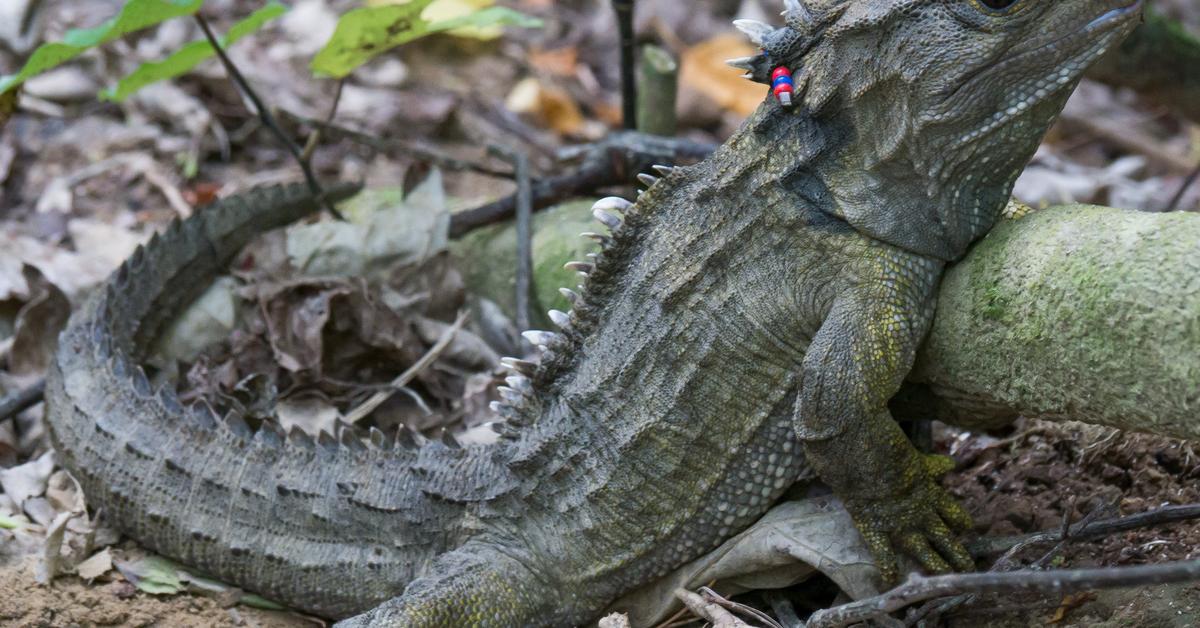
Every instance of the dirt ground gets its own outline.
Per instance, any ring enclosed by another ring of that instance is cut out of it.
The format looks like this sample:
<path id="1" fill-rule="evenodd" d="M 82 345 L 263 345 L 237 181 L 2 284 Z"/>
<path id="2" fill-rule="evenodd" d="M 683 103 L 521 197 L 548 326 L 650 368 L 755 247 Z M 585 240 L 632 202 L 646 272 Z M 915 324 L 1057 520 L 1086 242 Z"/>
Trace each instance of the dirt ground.
<path id="1" fill-rule="evenodd" d="M 65 628 L 103 626 L 202 628 L 212 626 L 241 626 L 255 628 L 293 628 L 323 626 L 325 622 L 288 612 L 263 610 L 244 606 L 223 607 L 217 600 L 196 595 L 156 596 L 141 592 L 123 579 L 89 584 L 74 576 L 58 578 L 49 587 L 34 584 L 35 559 L 30 558 L 18 564 L 0 568 L 0 626 L 19 628 Z"/>

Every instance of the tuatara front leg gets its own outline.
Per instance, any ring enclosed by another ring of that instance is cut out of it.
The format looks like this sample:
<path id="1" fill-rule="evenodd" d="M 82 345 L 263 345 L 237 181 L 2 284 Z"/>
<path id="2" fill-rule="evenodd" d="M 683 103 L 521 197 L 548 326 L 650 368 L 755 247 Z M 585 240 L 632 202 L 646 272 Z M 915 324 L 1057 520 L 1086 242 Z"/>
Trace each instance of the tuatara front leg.
<path id="1" fill-rule="evenodd" d="M 948 468 L 936 457 L 923 456 L 913 447 L 887 409 L 887 401 L 895 394 L 912 365 L 916 350 L 928 329 L 934 310 L 935 292 L 944 263 L 874 241 L 849 258 L 829 312 L 804 357 L 795 417 L 797 431 L 813 469 L 843 500 L 876 559 L 883 577 L 888 583 L 898 580 L 896 547 L 916 559 L 927 571 L 970 570 L 974 564 L 951 530 L 970 528 L 970 517 L 936 481 Z"/>

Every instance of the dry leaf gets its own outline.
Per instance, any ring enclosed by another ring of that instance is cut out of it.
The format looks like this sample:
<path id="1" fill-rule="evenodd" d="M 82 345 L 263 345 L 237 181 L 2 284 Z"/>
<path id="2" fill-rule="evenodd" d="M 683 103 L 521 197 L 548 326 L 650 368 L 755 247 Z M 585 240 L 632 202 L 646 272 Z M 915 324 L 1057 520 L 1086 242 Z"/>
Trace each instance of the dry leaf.
<path id="1" fill-rule="evenodd" d="M 567 93 L 561 89 L 543 84 L 535 78 L 530 77 L 519 82 L 511 91 L 506 100 L 506 107 L 516 113 L 528 116 L 541 125 L 563 135 L 578 135 L 584 131 L 585 121 L 579 108 Z"/>
<path id="2" fill-rule="evenodd" d="M 610 606 L 609 611 L 627 612 L 634 626 L 649 626 L 667 617 L 678 604 L 671 593 L 678 588 L 693 589 L 716 581 L 720 591 L 730 594 L 755 589 L 781 588 L 802 580 L 819 571 L 832 580 L 852 599 L 878 594 L 875 582 L 878 574 L 870 554 L 858 534 L 846 534 L 854 525 L 849 515 L 835 498 L 819 497 L 781 503 L 752 526 L 711 552 L 682 567 L 660 580 L 631 592 Z"/>
<path id="3" fill-rule="evenodd" d="M 55 463 L 52 451 L 48 451 L 36 459 L 12 468 L 0 470 L 0 485 L 4 490 L 5 494 L 20 508 L 28 498 L 44 495 L 48 480 L 54 468 Z"/>
<path id="4" fill-rule="evenodd" d="M 71 310 L 70 304 L 64 293 L 51 283 L 35 267 L 26 265 L 23 270 L 26 283 L 33 291 L 33 298 L 22 307 L 17 316 L 12 347 L 9 359 L 9 371 L 16 375 L 35 375 L 43 373 L 48 366 L 56 348 L 59 333 L 65 326 Z"/>
<path id="5" fill-rule="evenodd" d="M 748 116 L 762 103 L 768 91 L 767 86 L 741 78 L 743 72 L 727 65 L 724 60 L 756 54 L 758 50 L 746 41 L 744 36 L 728 34 L 709 39 L 685 50 L 681 57 L 680 83 L 681 89 L 693 89 L 725 110 L 733 112 L 741 116 Z"/>
<path id="6" fill-rule="evenodd" d="M 76 566 L 77 575 L 82 579 L 90 581 L 108 572 L 113 569 L 113 564 L 111 555 L 107 547 Z"/>
<path id="7" fill-rule="evenodd" d="M 62 572 L 62 548 L 68 522 L 75 517 L 76 513 L 64 512 L 56 517 L 47 530 L 44 549 L 42 559 L 35 570 L 35 581 L 43 585 L 47 584 Z"/>
<path id="8" fill-rule="evenodd" d="M 275 408 L 276 416 L 280 425 L 285 431 L 289 431 L 293 427 L 297 427 L 314 437 L 321 432 L 336 434 L 336 425 L 341 415 L 336 407 L 320 399 L 311 398 L 305 399 L 279 400 Z"/>
<path id="9" fill-rule="evenodd" d="M 532 66 L 542 71 L 559 76 L 570 77 L 575 75 L 578 63 L 578 49 L 570 46 L 548 50 L 535 50 L 528 53 L 527 58 Z"/>

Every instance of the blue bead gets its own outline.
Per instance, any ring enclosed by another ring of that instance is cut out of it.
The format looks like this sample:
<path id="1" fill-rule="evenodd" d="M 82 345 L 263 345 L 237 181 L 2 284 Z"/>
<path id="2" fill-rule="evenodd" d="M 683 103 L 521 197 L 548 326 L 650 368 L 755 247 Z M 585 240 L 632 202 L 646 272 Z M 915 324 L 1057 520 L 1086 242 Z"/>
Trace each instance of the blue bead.
<path id="1" fill-rule="evenodd" d="M 773 87 L 775 87 L 782 83 L 785 83 L 790 86 L 794 86 L 792 78 L 787 76 L 778 76 L 773 83 Z"/>

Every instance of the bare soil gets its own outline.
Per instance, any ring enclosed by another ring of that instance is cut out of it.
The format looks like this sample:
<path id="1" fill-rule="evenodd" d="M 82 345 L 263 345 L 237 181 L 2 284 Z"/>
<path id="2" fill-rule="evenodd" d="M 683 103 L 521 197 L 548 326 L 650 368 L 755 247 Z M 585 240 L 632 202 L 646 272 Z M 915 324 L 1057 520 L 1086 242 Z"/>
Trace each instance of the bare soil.
<path id="1" fill-rule="evenodd" d="M 223 607 L 217 600 L 197 595 L 154 596 L 141 592 L 118 576 L 113 581 L 88 583 L 75 576 L 60 577 L 48 586 L 37 585 L 34 580 L 35 559 L 31 557 L 18 564 L 0 568 L 0 626 L 16 628 L 85 628 L 103 626 L 202 628 L 212 626 L 242 626 L 258 628 L 292 628 L 324 626 L 322 621 L 286 612 L 264 610 L 243 606 Z"/>

